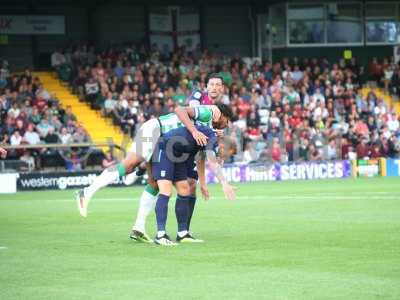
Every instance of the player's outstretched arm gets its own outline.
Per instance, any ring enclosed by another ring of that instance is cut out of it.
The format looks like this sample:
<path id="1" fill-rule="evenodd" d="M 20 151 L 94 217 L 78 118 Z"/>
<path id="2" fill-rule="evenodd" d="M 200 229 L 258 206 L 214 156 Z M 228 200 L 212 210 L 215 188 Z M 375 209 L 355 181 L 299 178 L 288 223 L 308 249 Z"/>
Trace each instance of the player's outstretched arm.
<path id="1" fill-rule="evenodd" d="M 189 131 L 192 135 L 198 145 L 203 146 L 207 145 L 207 138 L 204 134 L 197 130 L 192 121 L 190 120 L 195 118 L 195 109 L 190 107 L 184 107 L 186 108 L 180 107 L 179 106 L 175 108 L 175 113 L 178 117 L 180 120 Z"/>
<path id="2" fill-rule="evenodd" d="M 196 163 L 199 179 L 199 181 L 201 192 L 205 201 L 207 201 L 209 198 L 209 193 L 206 181 L 205 170 L 205 156 L 203 152 L 200 152 L 197 159 L 196 158 Z"/>
<path id="3" fill-rule="evenodd" d="M 215 174 L 219 182 L 221 183 L 224 194 L 226 198 L 232 201 L 236 199 L 236 197 L 235 188 L 228 183 L 225 178 L 223 174 L 222 167 L 219 163 L 217 159 L 216 155 L 214 151 L 209 151 L 209 149 L 206 153 L 207 158 L 210 167 Z"/>

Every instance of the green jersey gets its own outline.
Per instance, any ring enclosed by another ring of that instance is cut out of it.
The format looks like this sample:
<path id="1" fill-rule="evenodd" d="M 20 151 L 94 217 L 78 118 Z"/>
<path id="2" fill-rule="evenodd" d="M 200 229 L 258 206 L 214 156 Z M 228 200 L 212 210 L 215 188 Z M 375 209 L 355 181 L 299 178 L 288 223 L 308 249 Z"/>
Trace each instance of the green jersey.
<path id="1" fill-rule="evenodd" d="M 194 120 L 195 125 L 201 125 L 206 126 L 212 128 L 213 112 L 212 108 L 209 106 L 197 106 L 193 108 L 195 113 Z M 184 127 L 184 124 L 179 120 L 178 116 L 174 113 L 169 114 L 165 115 L 159 117 L 161 128 L 161 134 L 167 133 L 171 130 L 181 127 Z"/>

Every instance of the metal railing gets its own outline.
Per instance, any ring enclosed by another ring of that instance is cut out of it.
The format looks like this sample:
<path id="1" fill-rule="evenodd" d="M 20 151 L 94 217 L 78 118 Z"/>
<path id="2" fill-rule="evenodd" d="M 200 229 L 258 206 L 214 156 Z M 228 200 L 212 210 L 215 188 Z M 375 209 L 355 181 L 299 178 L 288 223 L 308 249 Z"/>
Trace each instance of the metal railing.
<path id="1" fill-rule="evenodd" d="M 108 141 L 104 142 L 91 142 L 77 143 L 61 144 L 57 143 L 41 144 L 37 144 L 33 145 L 29 144 L 13 145 L 6 144 L 0 145 L 0 146 L 8 151 L 8 159 L 0 160 L 0 173 L 9 170 L 28 172 L 34 170 L 28 163 L 19 159 L 24 150 L 28 150 L 32 152 L 35 160 L 40 166 L 39 170 L 50 168 L 65 170 L 66 166 L 69 162 L 76 161 L 85 166 L 94 166 L 101 165 L 101 158 L 103 154 L 103 150 L 106 148 L 112 153 L 114 157 L 118 157 L 125 156 L 126 152 L 124 148 L 116 144 L 112 141 Z"/>

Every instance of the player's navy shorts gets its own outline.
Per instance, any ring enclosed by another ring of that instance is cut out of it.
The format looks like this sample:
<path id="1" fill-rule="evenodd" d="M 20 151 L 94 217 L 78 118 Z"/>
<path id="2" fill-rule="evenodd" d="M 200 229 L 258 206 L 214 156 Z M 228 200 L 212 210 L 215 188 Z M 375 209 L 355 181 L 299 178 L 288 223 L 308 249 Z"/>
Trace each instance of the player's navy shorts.
<path id="1" fill-rule="evenodd" d="M 187 161 L 179 162 L 174 162 L 169 159 L 167 155 L 165 150 L 159 148 L 156 154 L 159 158 L 152 162 L 152 175 L 155 180 L 168 180 L 174 182 L 185 180 L 187 180 L 188 176 L 188 172 Z"/>

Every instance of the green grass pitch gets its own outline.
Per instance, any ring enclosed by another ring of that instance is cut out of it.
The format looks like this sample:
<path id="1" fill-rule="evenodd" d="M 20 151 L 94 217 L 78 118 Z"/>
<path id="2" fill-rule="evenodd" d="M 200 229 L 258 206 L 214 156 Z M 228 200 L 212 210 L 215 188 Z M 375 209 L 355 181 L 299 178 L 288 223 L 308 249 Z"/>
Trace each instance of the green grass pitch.
<path id="1" fill-rule="evenodd" d="M 139 244 L 129 240 L 128 236 L 136 213 L 141 189 L 136 187 L 104 189 L 95 196 L 90 205 L 88 219 L 79 217 L 71 191 L 24 192 L 0 196 L 0 299 L 400 299 L 400 179 L 378 178 L 373 179 L 282 182 L 268 182 L 249 184 L 238 184 L 238 199 L 233 203 L 223 199 L 218 184 L 209 188 L 212 196 L 209 202 L 199 201 L 193 224 L 194 235 L 207 241 L 203 244 L 186 244 L 173 248 L 164 248 L 153 245 Z M 168 233 L 175 238 L 176 222 L 171 198 L 168 226 Z M 154 215 L 150 217 L 147 228 L 149 234 L 154 237 L 155 229 Z"/>

